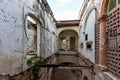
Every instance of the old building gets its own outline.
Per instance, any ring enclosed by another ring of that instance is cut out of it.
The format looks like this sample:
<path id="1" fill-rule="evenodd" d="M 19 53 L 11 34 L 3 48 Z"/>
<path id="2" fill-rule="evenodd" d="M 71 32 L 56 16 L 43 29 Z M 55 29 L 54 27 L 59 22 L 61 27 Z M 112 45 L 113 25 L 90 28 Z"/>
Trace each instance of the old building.
<path id="1" fill-rule="evenodd" d="M 45 0 L 1 0 L 0 3 L 0 80 L 32 80 L 37 78 L 40 80 L 120 80 L 120 29 L 119 31 L 120 23 L 120 0 L 85 0 L 80 10 L 79 16 L 79 20 L 67 20 L 57 21 L 54 17 L 53 13 L 47 1 Z M 33 75 L 33 71 L 37 71 L 38 75 L 37 76 Z M 38 63 L 37 70 L 34 70 L 36 65 Z M 36 59 L 32 61 L 33 58 L 37 58 Z"/>
<path id="2" fill-rule="evenodd" d="M 104 80 L 102 79 L 109 80 L 119 80 L 120 71 L 120 67 L 119 60 L 120 60 L 119 53 L 119 20 L 119 7 L 120 1 L 118 0 L 85 0 L 85 1 L 80 13 L 80 21 L 81 19 L 80 26 L 80 37 L 81 37 L 79 42 L 80 48 L 80 50 L 79 50 L 82 54 L 83 55 L 90 60 L 95 63 L 100 70 L 96 70 L 97 72 L 96 71 L 97 76 L 96 76 L 95 80 Z M 86 48 L 90 47 L 89 48 L 89 49 Z"/>

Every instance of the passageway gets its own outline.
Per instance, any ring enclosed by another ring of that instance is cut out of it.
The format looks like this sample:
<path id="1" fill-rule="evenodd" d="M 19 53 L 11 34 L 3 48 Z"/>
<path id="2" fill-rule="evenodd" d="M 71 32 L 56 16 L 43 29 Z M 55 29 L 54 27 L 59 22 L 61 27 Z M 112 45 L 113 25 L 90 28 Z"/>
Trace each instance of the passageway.
<path id="1" fill-rule="evenodd" d="M 59 41 L 59 49 L 62 51 L 77 51 L 78 47 L 77 48 L 78 44 L 78 33 L 76 31 L 72 30 L 65 30 L 61 31 L 61 32 L 58 37 Z"/>
<path id="2" fill-rule="evenodd" d="M 50 58 L 48 59 L 46 64 L 47 64 L 49 65 L 45 65 L 44 68 L 46 68 L 46 73 L 44 73 L 44 74 L 41 78 L 40 80 L 89 80 L 93 80 L 93 65 L 89 60 L 84 58 L 83 56 L 76 52 L 68 51 L 60 51 L 60 52 L 55 54 Z M 55 63 L 50 63 L 53 62 Z M 43 66 L 42 64 L 41 66 Z M 51 65 L 52 64 L 54 65 Z M 47 76 L 47 79 L 46 78 Z"/>
<path id="3" fill-rule="evenodd" d="M 62 0 L 7 0 L 0 0 L 0 80 L 36 80 L 36 78 L 40 80 L 120 80 L 120 0 Z M 52 2 L 52 6 L 49 5 L 49 1 Z M 57 19 L 57 17 L 64 18 L 62 19 Z M 52 9 L 57 9 L 57 12 L 56 12 Z M 67 17 L 68 15 L 69 19 L 63 19 Z M 59 9 L 63 7 L 65 9 Z M 80 11 L 77 13 L 77 9 Z M 72 19 L 71 17 L 75 18 L 77 19 Z M 76 13 L 78 15 L 75 17 Z"/>

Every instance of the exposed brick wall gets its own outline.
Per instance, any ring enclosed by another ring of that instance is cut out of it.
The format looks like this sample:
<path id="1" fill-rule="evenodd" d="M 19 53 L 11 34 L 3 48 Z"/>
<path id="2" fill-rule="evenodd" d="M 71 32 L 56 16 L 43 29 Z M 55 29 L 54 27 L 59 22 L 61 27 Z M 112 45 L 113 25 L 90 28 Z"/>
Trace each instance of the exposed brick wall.
<path id="1" fill-rule="evenodd" d="M 115 11 L 110 12 L 107 17 L 107 36 L 108 42 L 107 40 L 108 44 L 108 49 L 107 60 L 107 64 L 110 71 L 115 75 L 119 77 L 120 77 L 120 7 L 117 8 L 113 10 Z"/>
<path id="2" fill-rule="evenodd" d="M 100 42 L 99 44 L 100 38 L 100 22 L 101 21 L 97 20 L 95 26 L 95 63 L 97 63 L 98 65 L 99 61 L 99 54 Z"/>

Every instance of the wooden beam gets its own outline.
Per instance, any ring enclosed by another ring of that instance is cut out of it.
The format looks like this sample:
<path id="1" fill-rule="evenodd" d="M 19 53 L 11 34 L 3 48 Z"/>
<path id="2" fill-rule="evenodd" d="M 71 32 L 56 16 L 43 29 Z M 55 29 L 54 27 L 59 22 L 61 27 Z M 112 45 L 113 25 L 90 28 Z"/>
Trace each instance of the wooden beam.
<path id="1" fill-rule="evenodd" d="M 63 65 L 59 64 L 40 64 L 39 67 L 46 68 L 53 68 L 66 69 L 79 69 L 77 70 L 82 69 L 93 69 L 93 65 L 69 65 L 61 64 Z"/>

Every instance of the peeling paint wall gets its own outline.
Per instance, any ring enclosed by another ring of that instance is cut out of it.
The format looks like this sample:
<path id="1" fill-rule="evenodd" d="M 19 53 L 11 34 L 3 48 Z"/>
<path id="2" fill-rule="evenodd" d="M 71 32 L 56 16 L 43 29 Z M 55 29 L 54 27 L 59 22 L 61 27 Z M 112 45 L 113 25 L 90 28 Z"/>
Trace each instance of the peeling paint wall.
<path id="1" fill-rule="evenodd" d="M 0 6 L 1 4 L 0 11 L 0 38 L 1 42 L 0 49 L 0 73 L 5 74 L 10 73 L 8 72 L 13 73 L 14 73 L 13 68 L 15 71 L 19 71 L 22 66 L 22 52 L 23 54 L 22 45 L 23 47 L 22 42 L 23 44 L 22 38 L 23 40 L 22 35 L 22 28 L 23 24 L 22 17 L 23 14 L 22 9 L 23 2 L 20 0 L 3 0 L 5 1 L 0 1 Z"/>
<path id="2" fill-rule="evenodd" d="M 54 32 L 56 37 L 55 40 L 57 40 L 57 35 L 55 23 L 48 15 L 48 14 L 45 10 L 42 4 L 43 3 L 38 3 L 37 0 L 1 0 L 0 3 L 0 74 L 12 74 L 10 75 L 17 73 L 22 70 L 26 68 L 27 68 L 26 62 L 27 58 L 27 42 L 26 31 L 25 27 L 27 26 L 26 19 L 26 15 L 28 15 L 28 13 L 32 13 L 35 17 L 39 19 L 41 23 L 39 27 L 41 33 L 39 34 L 40 38 L 42 41 L 38 42 L 40 43 L 38 50 L 42 50 L 37 52 L 40 52 L 37 54 L 41 54 L 45 56 L 43 57 L 47 57 L 51 55 L 52 53 L 52 49 L 54 48 L 51 48 L 52 44 L 52 32 Z M 44 48 L 47 51 L 45 52 L 44 53 Z M 57 46 L 55 50 L 56 52 L 57 50 Z M 42 44 L 44 45 L 45 43 L 45 46 L 42 46 Z M 44 31 L 46 28 L 46 32 Z M 42 51 L 43 49 L 43 53 Z"/>

